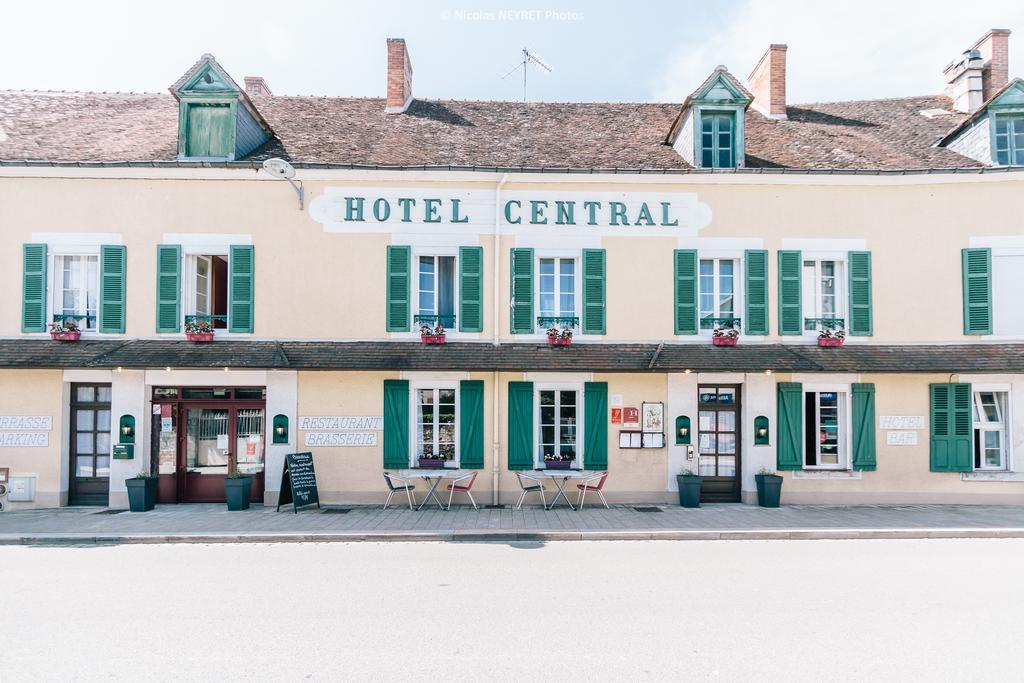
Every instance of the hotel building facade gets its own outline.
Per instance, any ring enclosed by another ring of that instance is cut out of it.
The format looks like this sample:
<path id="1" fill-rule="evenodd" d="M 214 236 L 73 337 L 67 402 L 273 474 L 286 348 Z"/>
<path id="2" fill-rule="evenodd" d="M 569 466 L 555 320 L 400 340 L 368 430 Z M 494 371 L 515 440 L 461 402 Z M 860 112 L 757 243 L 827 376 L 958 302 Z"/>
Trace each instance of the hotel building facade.
<path id="1" fill-rule="evenodd" d="M 704 475 L 704 500 L 754 502 L 754 474 L 767 469 L 784 475 L 783 503 L 1024 503 L 1024 81 L 1009 77 L 1009 30 L 992 30 L 945 67 L 946 92 L 934 96 L 798 105 L 785 100 L 786 46 L 771 45 L 745 82 L 718 66 L 702 84 L 681 84 L 681 102 L 662 104 L 459 101 L 414 98 L 411 61 L 403 40 L 388 40 L 387 98 L 275 96 L 261 77 L 238 82 L 206 54 L 163 94 L 0 91 L 0 285 L 9 294 L 0 301 L 0 467 L 9 469 L 12 506 L 127 505 L 125 479 L 150 468 L 159 473 L 160 504 L 223 501 L 223 477 L 232 469 L 254 475 L 253 500 L 276 503 L 285 453 L 312 451 L 322 502 L 344 504 L 380 503 L 386 492 L 381 471 L 414 467 L 421 457 L 443 458 L 448 466 L 479 471 L 476 499 L 500 505 L 518 497 L 516 474 L 557 458 L 609 474 L 605 494 L 612 503 L 668 503 L 676 497 L 676 474 L 689 469 Z M 288 182 L 263 169 L 267 159 L 283 159 L 296 171 Z"/>

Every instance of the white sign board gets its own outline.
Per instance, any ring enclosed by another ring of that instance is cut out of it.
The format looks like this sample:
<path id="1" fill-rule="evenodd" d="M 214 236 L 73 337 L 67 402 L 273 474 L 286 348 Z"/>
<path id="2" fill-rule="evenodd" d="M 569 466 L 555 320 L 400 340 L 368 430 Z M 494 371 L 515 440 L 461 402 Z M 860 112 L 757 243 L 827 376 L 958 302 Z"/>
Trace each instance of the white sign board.
<path id="1" fill-rule="evenodd" d="M 888 431 L 886 434 L 886 444 L 890 446 L 916 446 L 918 443 L 918 433 L 915 431 Z"/>
<path id="2" fill-rule="evenodd" d="M 372 431 L 326 432 L 320 431 L 305 432 L 304 439 L 305 446 L 314 447 L 358 447 L 363 446 L 376 447 L 378 442 L 377 433 Z"/>
<path id="3" fill-rule="evenodd" d="M 47 416 L 6 415 L 8 416 L 0 416 L 0 430 L 44 430 L 48 431 L 52 429 L 52 416 Z"/>
<path id="4" fill-rule="evenodd" d="M 299 416 L 299 430 L 323 430 L 327 431 L 348 430 L 383 430 L 383 416 Z"/>
<path id="5" fill-rule="evenodd" d="M 4 432 L 0 432 L 0 447 L 46 447 L 49 445 L 48 440 L 49 432 L 19 432 L 8 431 Z"/>
<path id="6" fill-rule="evenodd" d="M 925 416 L 909 416 L 887 415 L 883 415 L 879 417 L 880 429 L 894 429 L 898 430 L 921 429 L 926 429 Z"/>

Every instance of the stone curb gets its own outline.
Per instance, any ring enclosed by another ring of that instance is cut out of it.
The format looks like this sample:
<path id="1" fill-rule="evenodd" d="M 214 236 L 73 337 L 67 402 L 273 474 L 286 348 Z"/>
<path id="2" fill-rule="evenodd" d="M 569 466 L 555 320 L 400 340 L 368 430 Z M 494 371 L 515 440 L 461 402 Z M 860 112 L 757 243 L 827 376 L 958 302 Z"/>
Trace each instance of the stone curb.
<path id="1" fill-rule="evenodd" d="M 514 543 L 564 541 L 637 541 L 792 540 L 914 539 L 987 538 L 1024 538 L 1024 528 L 864 528 L 792 529 L 678 530 L 448 530 L 424 531 L 255 533 L 241 532 L 92 534 L 56 533 L 0 534 L 0 545 L 55 546 L 179 543 L 313 543 L 336 542 L 459 542 Z"/>

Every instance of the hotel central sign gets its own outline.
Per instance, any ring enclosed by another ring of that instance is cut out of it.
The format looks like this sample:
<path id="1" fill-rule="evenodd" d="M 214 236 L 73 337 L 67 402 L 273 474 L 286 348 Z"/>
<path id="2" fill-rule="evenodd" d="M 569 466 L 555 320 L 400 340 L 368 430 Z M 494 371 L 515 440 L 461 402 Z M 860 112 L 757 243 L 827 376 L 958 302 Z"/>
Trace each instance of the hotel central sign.
<path id="1" fill-rule="evenodd" d="M 329 232 L 385 232 L 423 230 L 442 233 L 490 232 L 497 221 L 502 232 L 548 232 L 655 235 L 692 236 L 710 222 L 711 212 L 707 205 L 699 202 L 695 193 L 629 192 L 609 192 L 507 191 L 497 196 L 495 192 L 482 190 L 446 191 L 441 190 L 350 187 L 328 187 L 310 203 L 310 215 Z"/>

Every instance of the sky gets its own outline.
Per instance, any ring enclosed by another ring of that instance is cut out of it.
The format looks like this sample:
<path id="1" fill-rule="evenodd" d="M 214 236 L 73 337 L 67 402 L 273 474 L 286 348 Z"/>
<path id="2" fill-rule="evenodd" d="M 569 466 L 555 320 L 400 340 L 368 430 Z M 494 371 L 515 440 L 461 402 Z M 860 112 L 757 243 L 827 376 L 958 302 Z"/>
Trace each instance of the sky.
<path id="1" fill-rule="evenodd" d="M 276 95 L 382 96 L 385 90 L 385 38 L 406 38 L 414 71 L 413 90 L 416 97 L 454 99 L 523 99 L 522 71 L 515 70 L 525 46 L 553 69 L 551 73 L 530 64 L 527 95 L 531 101 L 682 101 L 718 64 L 725 64 L 742 82 L 770 43 L 788 44 L 787 100 L 798 103 L 934 94 L 943 91 L 942 68 L 990 28 L 1010 28 L 1011 76 L 1024 73 L 1024 0 L 987 0 L 976 5 L 963 0 L 823 2 L 772 0 L 581 2 L 447 0 L 334 0 L 223 0 L 31 2 L 8 0 L 0 7 L 0 18 L 6 26 L 0 72 L 0 89 L 74 90 L 156 92 L 166 89 L 204 53 L 210 51 L 239 83 L 245 75 L 262 75 Z"/>

